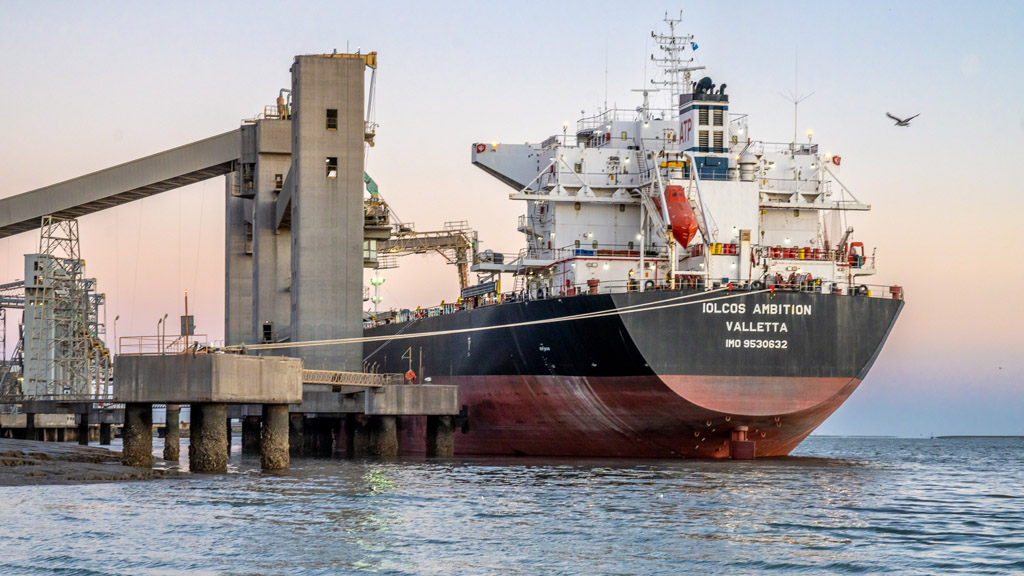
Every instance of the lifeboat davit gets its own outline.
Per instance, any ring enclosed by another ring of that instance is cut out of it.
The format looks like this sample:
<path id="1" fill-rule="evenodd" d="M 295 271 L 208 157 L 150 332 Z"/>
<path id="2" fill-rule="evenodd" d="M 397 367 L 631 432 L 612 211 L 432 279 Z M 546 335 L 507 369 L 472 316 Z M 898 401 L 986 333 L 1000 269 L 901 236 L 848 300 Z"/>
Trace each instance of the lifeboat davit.
<path id="1" fill-rule="evenodd" d="M 667 199 L 667 210 L 674 237 L 685 249 L 695 237 L 698 230 L 697 219 L 690 204 L 685 195 L 683 186 L 677 185 L 670 185 L 666 187 L 664 195 Z M 660 198 L 655 198 L 655 204 L 661 209 Z"/>

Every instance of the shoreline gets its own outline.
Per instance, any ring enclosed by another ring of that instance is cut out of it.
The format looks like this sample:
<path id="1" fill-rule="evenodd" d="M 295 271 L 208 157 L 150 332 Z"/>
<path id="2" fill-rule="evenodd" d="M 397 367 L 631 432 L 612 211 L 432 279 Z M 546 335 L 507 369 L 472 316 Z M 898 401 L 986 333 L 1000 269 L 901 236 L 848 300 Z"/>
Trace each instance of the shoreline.
<path id="1" fill-rule="evenodd" d="M 181 473 L 173 469 L 146 469 L 126 467 L 120 463 L 120 453 L 105 448 L 81 446 L 77 444 L 46 442 L 27 440 L 0 439 L 0 488 L 7 487 L 45 485 L 64 485 L 149 480 L 179 477 Z"/>

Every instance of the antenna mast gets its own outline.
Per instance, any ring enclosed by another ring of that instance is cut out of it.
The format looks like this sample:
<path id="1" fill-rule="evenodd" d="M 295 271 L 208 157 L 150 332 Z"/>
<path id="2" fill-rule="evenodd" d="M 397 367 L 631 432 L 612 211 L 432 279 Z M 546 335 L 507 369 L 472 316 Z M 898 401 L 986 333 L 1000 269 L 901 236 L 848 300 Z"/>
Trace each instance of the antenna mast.
<path id="1" fill-rule="evenodd" d="M 780 95 L 794 104 L 794 136 L 792 144 L 793 149 L 795 149 L 799 134 L 798 127 L 798 105 L 805 100 L 814 94 L 814 91 L 804 96 L 799 96 L 797 91 L 798 87 L 798 49 L 795 56 L 794 90 L 788 95 L 784 94 L 780 92 Z"/>
<path id="2" fill-rule="evenodd" d="M 682 10 L 677 18 L 669 18 L 667 11 L 663 20 L 669 27 L 669 35 L 652 32 L 651 36 L 662 52 L 661 58 L 652 54 L 651 59 L 662 72 L 662 80 L 651 80 L 651 84 L 667 88 L 670 99 L 670 107 L 672 111 L 672 119 L 678 119 L 679 95 L 691 93 L 691 72 L 704 69 L 704 66 L 691 66 L 694 60 L 693 52 L 696 48 L 693 35 L 676 36 L 675 26 L 682 22 Z M 691 50 L 688 58 L 686 54 L 687 48 Z"/>

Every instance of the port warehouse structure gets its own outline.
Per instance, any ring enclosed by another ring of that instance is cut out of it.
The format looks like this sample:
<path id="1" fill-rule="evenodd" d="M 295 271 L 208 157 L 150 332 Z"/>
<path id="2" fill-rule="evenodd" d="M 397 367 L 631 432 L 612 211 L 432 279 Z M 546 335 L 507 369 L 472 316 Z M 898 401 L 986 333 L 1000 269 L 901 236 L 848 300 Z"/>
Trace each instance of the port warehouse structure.
<path id="1" fill-rule="evenodd" d="M 376 71 L 376 53 L 363 54 L 321 54 L 296 56 L 291 67 L 291 84 L 265 112 L 234 130 L 45 187 L 0 200 L 0 238 L 39 229 L 43 217 L 75 218 L 219 176 L 225 176 L 225 345 L 242 345 L 265 341 L 290 342 L 362 337 L 362 268 L 376 266 L 377 248 L 386 248 L 393 237 L 389 220 L 376 215 L 371 223 L 364 209 L 364 159 L 366 144 L 372 142 L 374 130 L 364 117 L 368 69 Z M 362 344 L 288 349 L 285 354 L 301 358 L 308 368 L 356 372 L 362 370 Z M 366 387 L 305 383 L 302 404 L 292 404 L 292 413 L 337 412 L 338 396 L 366 391 Z"/>

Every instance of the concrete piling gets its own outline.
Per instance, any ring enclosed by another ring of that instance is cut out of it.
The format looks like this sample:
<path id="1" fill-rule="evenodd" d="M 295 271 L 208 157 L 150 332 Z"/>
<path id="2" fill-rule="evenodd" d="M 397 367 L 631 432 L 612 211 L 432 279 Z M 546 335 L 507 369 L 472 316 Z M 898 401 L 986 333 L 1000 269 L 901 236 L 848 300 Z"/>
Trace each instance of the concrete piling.
<path id="1" fill-rule="evenodd" d="M 319 456 L 329 456 L 333 453 L 334 447 L 334 442 L 333 429 L 337 420 L 332 418 L 320 417 L 318 418 L 306 419 L 304 430 L 306 439 L 305 448 L 305 453 Z"/>
<path id="2" fill-rule="evenodd" d="M 434 457 L 452 457 L 454 454 L 454 419 L 450 416 L 427 416 L 426 451 L 427 456 Z"/>
<path id="3" fill-rule="evenodd" d="M 287 404 L 265 404 L 262 408 L 262 433 L 259 437 L 259 447 L 261 455 L 261 466 L 263 470 L 283 470 L 288 468 L 290 463 L 289 450 L 289 436 L 290 420 Z"/>
<path id="4" fill-rule="evenodd" d="M 246 416 L 241 419 L 242 449 L 242 454 L 251 453 L 257 453 L 261 451 L 261 420 L 260 416 Z"/>
<path id="5" fill-rule="evenodd" d="M 226 418 L 226 445 L 227 457 L 230 458 L 232 447 L 232 418 Z"/>
<path id="6" fill-rule="evenodd" d="M 347 414 L 345 420 L 346 455 L 349 457 L 363 457 L 369 455 L 369 417 L 361 414 Z"/>
<path id="7" fill-rule="evenodd" d="M 305 444 L 304 432 L 305 416 L 302 414 L 289 414 L 289 432 L 288 436 L 289 446 L 290 455 L 301 456 L 304 452 L 304 442 Z"/>
<path id="8" fill-rule="evenodd" d="M 180 457 L 180 405 L 174 404 L 167 404 L 166 409 L 165 440 L 163 455 L 164 459 L 170 461 L 178 461 Z"/>
<path id="9" fill-rule="evenodd" d="M 226 442 L 229 433 L 226 429 L 227 415 L 227 405 L 222 403 L 191 404 L 190 440 L 189 451 L 189 463 L 191 472 L 210 473 L 227 472 L 228 449 Z"/>
<path id="10" fill-rule="evenodd" d="M 369 430 L 368 453 L 373 456 L 390 457 L 398 455 L 397 421 L 395 416 L 372 416 L 369 420 L 368 432 Z"/>
<path id="11" fill-rule="evenodd" d="M 100 445 L 110 445 L 113 437 L 112 430 L 112 424 L 108 423 L 101 423 L 99 427 L 99 441 Z"/>
<path id="12" fill-rule="evenodd" d="M 78 428 L 78 443 L 81 445 L 88 446 L 90 437 L 89 412 L 87 408 L 81 415 L 80 413 Z"/>
<path id="13" fill-rule="evenodd" d="M 153 462 L 152 425 L 152 404 L 128 403 L 125 406 L 125 420 L 122 434 L 123 440 L 122 463 L 132 467 L 147 468 L 151 467 Z"/>

